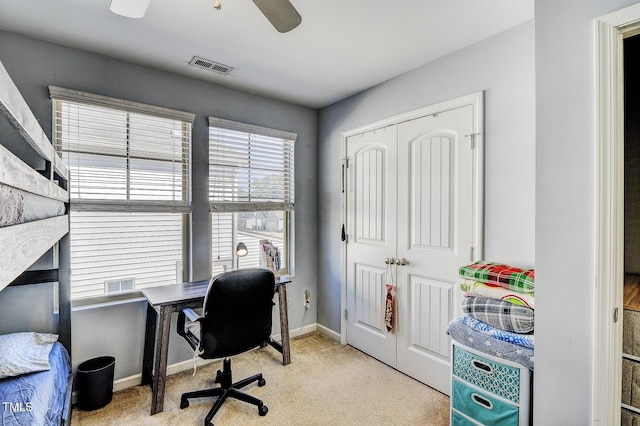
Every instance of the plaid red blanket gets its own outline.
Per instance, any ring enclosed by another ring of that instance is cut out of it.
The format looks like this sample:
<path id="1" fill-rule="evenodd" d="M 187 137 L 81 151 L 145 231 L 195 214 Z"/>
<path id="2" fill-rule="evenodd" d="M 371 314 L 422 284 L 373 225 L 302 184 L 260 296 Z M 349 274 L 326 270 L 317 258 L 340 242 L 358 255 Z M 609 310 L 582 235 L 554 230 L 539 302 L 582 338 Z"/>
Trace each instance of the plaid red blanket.
<path id="1" fill-rule="evenodd" d="M 481 282 L 496 285 L 516 291 L 524 293 L 530 293 L 534 292 L 534 286 L 535 274 L 533 269 L 525 270 L 500 263 L 479 261 L 472 264 L 464 266 L 459 269 L 459 273 L 462 278 L 471 279 Z"/>

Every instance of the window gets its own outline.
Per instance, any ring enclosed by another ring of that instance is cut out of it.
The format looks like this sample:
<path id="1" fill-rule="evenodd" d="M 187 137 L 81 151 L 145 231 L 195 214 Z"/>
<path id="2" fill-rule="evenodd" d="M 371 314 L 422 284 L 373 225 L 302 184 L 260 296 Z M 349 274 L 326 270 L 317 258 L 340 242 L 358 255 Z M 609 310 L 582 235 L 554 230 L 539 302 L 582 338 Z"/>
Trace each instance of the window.
<path id="1" fill-rule="evenodd" d="M 214 274 L 230 269 L 260 266 L 260 241 L 266 239 L 278 248 L 281 258 L 281 273 L 288 273 L 291 262 L 289 244 L 294 202 L 294 143 L 297 136 L 293 133 L 209 117 L 209 194 L 212 229 L 212 269 Z M 243 258 L 236 255 L 236 247 L 241 241 L 248 247 L 248 254 Z"/>
<path id="2" fill-rule="evenodd" d="M 194 118 L 192 114 L 51 86 L 50 90 L 54 115 L 54 145 L 70 170 L 71 218 L 71 290 L 73 299 L 119 293 L 183 280 L 183 265 L 187 262 L 185 246 L 191 202 L 191 128 Z"/>

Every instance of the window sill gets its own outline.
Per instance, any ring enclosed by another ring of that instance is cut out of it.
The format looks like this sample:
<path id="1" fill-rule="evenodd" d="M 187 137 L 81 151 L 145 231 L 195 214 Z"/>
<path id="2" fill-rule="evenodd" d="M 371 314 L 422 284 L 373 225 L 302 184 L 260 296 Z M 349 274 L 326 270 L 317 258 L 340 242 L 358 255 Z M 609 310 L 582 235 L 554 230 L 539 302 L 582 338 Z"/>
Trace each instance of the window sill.
<path id="1" fill-rule="evenodd" d="M 130 292 L 130 293 L 115 295 L 94 297 L 83 299 L 74 300 L 71 302 L 72 306 L 72 312 L 87 310 L 118 305 L 137 302 L 146 301 L 146 299 L 140 291 Z"/>
<path id="2" fill-rule="evenodd" d="M 143 302 L 147 300 L 140 291 L 135 291 L 129 293 L 107 296 L 101 296 L 75 300 L 71 302 L 73 312 L 88 310 L 131 303 Z M 290 280 L 293 280 L 294 276 L 293 274 L 283 274 L 279 277 Z"/>

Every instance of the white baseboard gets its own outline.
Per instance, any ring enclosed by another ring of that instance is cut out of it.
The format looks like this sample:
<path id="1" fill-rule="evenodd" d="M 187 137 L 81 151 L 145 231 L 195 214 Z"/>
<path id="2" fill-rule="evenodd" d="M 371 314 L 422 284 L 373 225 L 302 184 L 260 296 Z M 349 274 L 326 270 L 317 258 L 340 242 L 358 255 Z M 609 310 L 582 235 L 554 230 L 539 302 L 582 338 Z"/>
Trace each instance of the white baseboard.
<path id="1" fill-rule="evenodd" d="M 301 328 L 290 330 L 290 334 L 289 332 L 290 339 L 297 337 L 316 331 L 317 327 L 317 324 L 313 324 L 307 325 Z M 281 340 L 281 335 L 273 335 L 274 339 L 278 341 Z"/>
<path id="2" fill-rule="evenodd" d="M 140 385 L 142 377 L 140 373 L 123 378 L 114 381 L 113 390 L 116 391 L 122 390 L 127 388 Z M 188 370 L 192 370 L 194 364 L 193 359 L 187 360 L 172 364 L 167 366 L 167 376 Z M 208 360 L 197 358 L 196 363 L 197 368 L 217 360 Z"/>
<path id="3" fill-rule="evenodd" d="M 297 337 L 312 332 L 317 331 L 330 338 L 339 341 L 340 335 L 325 327 L 315 323 L 296 329 L 290 330 L 290 338 Z M 137 386 L 141 384 L 142 375 L 139 373 L 130 376 L 115 380 L 113 386 L 113 392 L 118 391 Z M 184 371 L 193 369 L 193 358 L 167 366 L 167 376 Z M 197 358 L 196 363 L 197 368 L 198 367 L 218 360 L 208 360 Z M 72 393 L 72 401 L 75 405 L 77 401 L 77 390 Z M 281 341 L 281 334 L 271 336 L 275 341 Z"/>
<path id="4" fill-rule="evenodd" d="M 131 376 L 120 379 L 114 380 L 113 392 L 125 389 L 131 387 L 137 386 L 141 384 L 141 374 L 136 374 Z"/>
<path id="5" fill-rule="evenodd" d="M 319 333 L 335 341 L 340 343 L 341 341 L 341 334 L 334 331 L 322 325 L 318 324 L 316 324 L 316 328 Z"/>

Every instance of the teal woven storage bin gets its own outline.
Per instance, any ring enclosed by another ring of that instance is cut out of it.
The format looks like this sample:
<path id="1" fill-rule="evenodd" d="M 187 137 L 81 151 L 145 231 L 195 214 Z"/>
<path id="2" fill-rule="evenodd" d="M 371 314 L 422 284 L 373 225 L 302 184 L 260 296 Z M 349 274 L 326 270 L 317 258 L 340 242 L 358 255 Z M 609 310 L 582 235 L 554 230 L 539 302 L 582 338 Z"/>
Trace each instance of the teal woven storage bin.
<path id="1" fill-rule="evenodd" d="M 515 403 L 519 403 L 520 397 L 520 369 L 491 360 L 485 357 L 481 357 L 454 345 L 454 353 L 453 374 L 463 380 L 480 387 L 494 394 L 502 397 Z"/>
<path id="2" fill-rule="evenodd" d="M 451 425 L 458 426 L 531 426 L 531 419 L 532 371 L 525 366 L 484 353 L 461 344 L 456 341 L 452 341 L 452 351 L 453 357 L 451 367 L 452 376 L 451 395 L 450 401 L 451 407 Z"/>
<path id="3" fill-rule="evenodd" d="M 519 416 L 519 410 L 518 406 L 508 403 L 487 393 L 483 392 L 464 383 L 454 379 L 452 387 L 452 404 L 453 408 L 482 424 L 498 426 L 517 425 Z"/>

